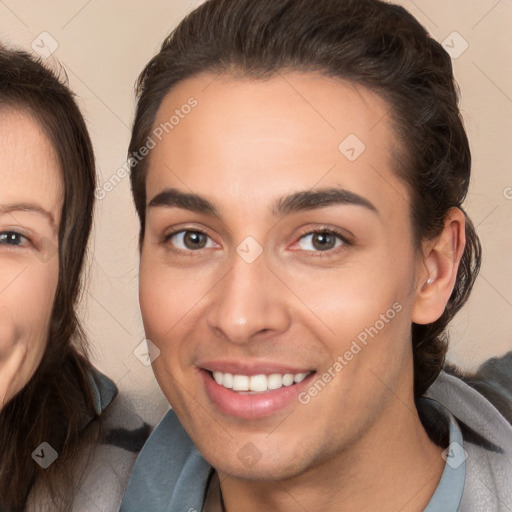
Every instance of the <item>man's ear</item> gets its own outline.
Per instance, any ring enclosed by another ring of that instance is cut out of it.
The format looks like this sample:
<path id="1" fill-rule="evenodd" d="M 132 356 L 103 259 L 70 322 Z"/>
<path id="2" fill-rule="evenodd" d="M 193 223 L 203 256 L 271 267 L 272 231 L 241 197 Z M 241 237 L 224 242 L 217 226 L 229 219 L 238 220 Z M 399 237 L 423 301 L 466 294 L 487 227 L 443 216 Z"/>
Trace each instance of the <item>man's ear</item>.
<path id="1" fill-rule="evenodd" d="M 419 324 L 427 324 L 436 321 L 443 313 L 455 285 L 458 268 L 463 254 L 466 240 L 465 233 L 465 216 L 459 208 L 450 208 L 446 215 L 443 228 L 439 235 L 423 244 L 423 255 L 417 266 L 415 298 L 412 315 L 412 322 Z"/>

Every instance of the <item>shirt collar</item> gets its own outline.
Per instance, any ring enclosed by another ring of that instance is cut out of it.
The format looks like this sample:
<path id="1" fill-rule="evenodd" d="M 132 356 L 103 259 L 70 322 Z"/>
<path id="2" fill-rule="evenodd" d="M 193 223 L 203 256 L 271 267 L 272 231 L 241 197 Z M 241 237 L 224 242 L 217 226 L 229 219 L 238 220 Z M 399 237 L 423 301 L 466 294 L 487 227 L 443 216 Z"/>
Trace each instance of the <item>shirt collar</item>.
<path id="1" fill-rule="evenodd" d="M 117 387 L 114 382 L 91 365 L 89 375 L 88 374 L 91 392 L 93 396 L 95 411 L 97 415 L 100 415 L 114 399 L 118 392 Z"/>
<path id="2" fill-rule="evenodd" d="M 468 453 L 464 450 L 463 436 L 459 426 L 453 415 L 442 405 L 438 402 L 429 398 L 423 397 L 419 401 L 426 414 L 436 414 L 441 415 L 444 420 L 448 422 L 449 428 L 449 445 L 443 452 L 443 457 L 445 460 L 445 466 L 438 485 L 424 512 L 457 512 L 459 509 L 464 489 L 466 474 L 466 466 L 465 461 Z"/>

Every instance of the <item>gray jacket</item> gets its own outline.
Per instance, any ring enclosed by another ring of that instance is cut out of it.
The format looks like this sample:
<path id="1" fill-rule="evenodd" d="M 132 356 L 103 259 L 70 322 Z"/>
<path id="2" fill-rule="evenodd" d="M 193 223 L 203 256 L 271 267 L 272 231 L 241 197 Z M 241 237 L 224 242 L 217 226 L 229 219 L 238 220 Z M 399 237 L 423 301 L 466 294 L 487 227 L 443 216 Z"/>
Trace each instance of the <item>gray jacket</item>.
<path id="1" fill-rule="evenodd" d="M 467 454 L 465 462 L 466 467 L 465 484 L 460 508 L 460 512 L 512 512 L 512 426 L 505 418 L 476 388 L 484 393 L 485 389 L 494 393 L 486 393 L 489 397 L 499 400 L 498 406 L 507 412 L 512 404 L 512 353 L 500 360 L 502 371 L 488 375 L 482 388 L 483 378 L 469 378 L 467 383 L 457 377 L 443 372 L 429 389 L 427 395 L 443 405 L 455 416 L 463 434 L 464 448 Z"/>

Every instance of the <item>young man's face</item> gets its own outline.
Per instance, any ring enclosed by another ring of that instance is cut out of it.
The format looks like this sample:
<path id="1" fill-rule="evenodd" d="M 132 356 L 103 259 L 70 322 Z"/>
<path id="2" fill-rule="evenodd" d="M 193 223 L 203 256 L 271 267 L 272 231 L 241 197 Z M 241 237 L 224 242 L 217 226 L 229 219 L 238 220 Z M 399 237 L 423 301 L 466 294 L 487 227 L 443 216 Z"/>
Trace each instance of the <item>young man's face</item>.
<path id="1" fill-rule="evenodd" d="M 140 301 L 147 337 L 162 351 L 152 364 L 160 386 L 201 453 L 219 472 L 252 479 L 281 479 L 300 474 L 364 444 L 368 450 L 398 441 L 403 425 L 409 424 L 413 405 L 410 327 L 422 264 L 414 248 L 408 190 L 394 173 L 397 144 L 385 102 L 366 89 L 315 75 L 286 74 L 264 81 L 205 75 L 184 81 L 165 97 L 156 119 L 146 185 L 148 206 L 140 273 Z"/>

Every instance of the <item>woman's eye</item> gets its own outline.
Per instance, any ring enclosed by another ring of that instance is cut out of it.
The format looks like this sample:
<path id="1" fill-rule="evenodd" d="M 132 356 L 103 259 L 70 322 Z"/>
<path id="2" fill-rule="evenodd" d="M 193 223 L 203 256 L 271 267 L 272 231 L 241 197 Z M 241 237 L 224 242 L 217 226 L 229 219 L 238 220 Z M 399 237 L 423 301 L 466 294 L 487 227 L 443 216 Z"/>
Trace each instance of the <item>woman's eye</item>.
<path id="1" fill-rule="evenodd" d="M 178 249 L 187 251 L 190 250 L 197 250 L 214 247 L 217 246 L 210 237 L 201 231 L 187 230 L 183 230 L 170 235 L 167 239 L 170 243 Z"/>
<path id="2" fill-rule="evenodd" d="M 0 232 L 0 244 L 5 245 L 18 246 L 22 246 L 27 242 L 27 238 L 19 233 L 12 231 L 8 231 L 4 232 Z"/>
<path id="3" fill-rule="evenodd" d="M 330 231 L 321 231 L 307 234 L 300 238 L 298 245 L 301 250 L 310 251 L 326 251 L 334 249 L 340 246 L 345 242 L 341 236 L 334 232 Z"/>

